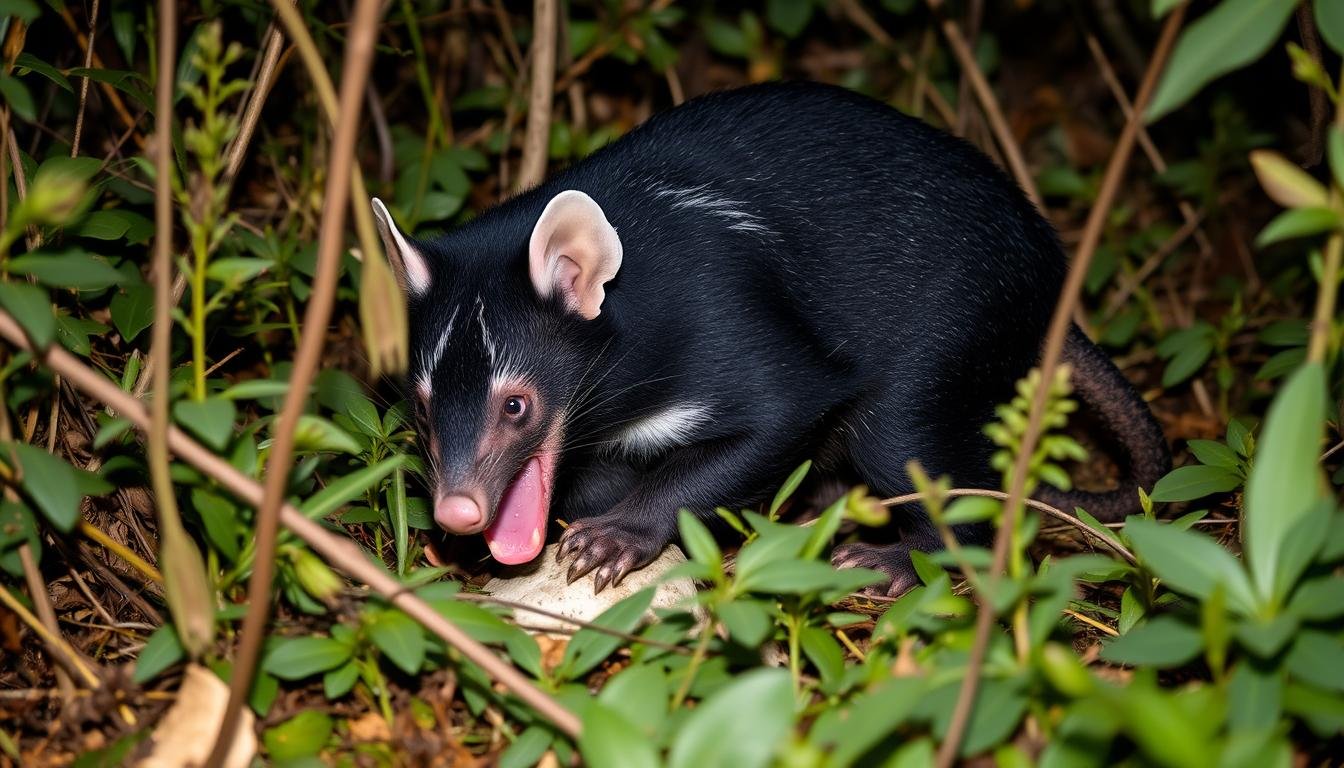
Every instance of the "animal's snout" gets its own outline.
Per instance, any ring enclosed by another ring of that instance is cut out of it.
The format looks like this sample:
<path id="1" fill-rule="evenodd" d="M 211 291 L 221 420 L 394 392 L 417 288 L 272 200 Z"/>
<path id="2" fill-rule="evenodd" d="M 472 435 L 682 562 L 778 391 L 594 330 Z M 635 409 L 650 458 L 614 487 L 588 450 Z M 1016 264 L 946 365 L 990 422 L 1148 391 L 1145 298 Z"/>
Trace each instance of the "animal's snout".
<path id="1" fill-rule="evenodd" d="M 435 504 L 434 517 L 438 525 L 450 533 L 459 534 L 469 534 L 478 532 L 484 527 L 485 521 L 484 505 L 470 495 L 458 493 L 438 498 Z"/>

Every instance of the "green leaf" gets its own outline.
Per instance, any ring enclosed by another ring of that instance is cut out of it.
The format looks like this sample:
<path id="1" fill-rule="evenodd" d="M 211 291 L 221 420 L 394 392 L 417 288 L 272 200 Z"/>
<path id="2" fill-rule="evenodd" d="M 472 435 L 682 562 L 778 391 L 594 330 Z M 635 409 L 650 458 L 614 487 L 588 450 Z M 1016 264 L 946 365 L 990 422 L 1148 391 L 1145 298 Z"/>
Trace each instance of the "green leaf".
<path id="1" fill-rule="evenodd" d="M 811 459 L 804 462 L 792 472 L 774 496 L 769 509 L 769 516 L 773 519 L 783 505 L 794 493 L 805 478 L 812 465 Z"/>
<path id="2" fill-rule="evenodd" d="M 1269 659 L 1275 656 L 1292 638 L 1299 628 L 1296 619 L 1286 614 L 1281 614 L 1267 621 L 1259 619 L 1243 622 L 1237 625 L 1234 633 L 1240 644 L 1250 652 L 1263 659 Z"/>
<path id="3" fill-rule="evenodd" d="M 286 680 L 297 680 L 332 669 L 345 663 L 351 659 L 353 650 L 350 645 L 332 638 L 311 636 L 280 638 L 268 652 L 263 660 L 261 668 L 276 677 Z"/>
<path id="4" fill-rule="evenodd" d="M 147 285 L 130 285 L 113 295 L 110 305 L 110 314 L 114 325 L 125 341 L 131 342 L 146 328 L 152 324 L 154 315 L 154 289 Z"/>
<path id="5" fill-rule="evenodd" d="M 782 594 L 801 594 L 831 590 L 853 591 L 881 581 L 887 577 L 874 570 L 859 568 L 836 570 L 830 564 L 816 561 L 782 560 L 766 564 L 747 577 L 739 578 L 737 585 L 740 590 Z"/>
<path id="6" fill-rule="evenodd" d="M 1287 613 L 1305 621 L 1322 621 L 1344 616 L 1344 578 L 1332 576 L 1324 576 L 1304 582 L 1295 591 L 1286 608 Z"/>
<path id="7" fill-rule="evenodd" d="M 154 631 L 140 652 L 132 678 L 133 683 L 141 685 L 155 678 L 162 672 L 185 658 L 185 651 L 180 642 L 176 629 L 171 624 L 160 627 Z"/>
<path id="8" fill-rule="evenodd" d="M 1231 553 L 1207 536 L 1138 517 L 1130 517 L 1126 523 L 1124 531 L 1143 563 L 1174 590 L 1202 599 L 1207 599 L 1217 584 L 1226 588 L 1229 607 L 1242 615 L 1254 614 L 1258 604 L 1249 581 L 1240 563 Z"/>
<path id="9" fill-rule="evenodd" d="M 1287 380 L 1270 406 L 1245 491 L 1243 541 L 1247 559 L 1257 591 L 1263 599 L 1278 601 L 1287 596 L 1292 584 L 1284 582 L 1279 562 L 1290 543 L 1287 538 L 1322 496 L 1322 482 L 1318 461 L 1318 452 L 1324 428 L 1326 391 L 1324 371 L 1319 364 L 1307 364 Z"/>
<path id="10" fill-rule="evenodd" d="M 422 627 L 414 620 L 400 610 L 390 609 L 366 615 L 365 625 L 374 644 L 397 666 L 405 672 L 412 675 L 419 673 L 426 651 L 426 642 Z"/>
<path id="11" fill-rule="evenodd" d="M 1335 184 L 1340 187 L 1344 187 L 1344 129 L 1332 124 L 1327 131 L 1327 144 L 1329 164 L 1332 172 Z M 1344 17 L 1344 7 L 1334 4 L 1340 14 Z"/>
<path id="12" fill-rule="evenodd" d="M 768 0 L 766 10 L 767 22 L 775 29 L 791 39 L 797 37 L 807 25 L 813 13 L 813 0 Z"/>
<path id="13" fill-rule="evenodd" d="M 174 420 L 215 450 L 224 450 L 232 436 L 236 409 L 232 402 L 220 397 L 211 397 L 202 401 L 184 400 L 174 403 L 173 410 Z"/>
<path id="14" fill-rule="evenodd" d="M 69 230 L 72 235 L 102 240 L 116 240 L 124 238 L 132 242 L 144 242 L 153 231 L 153 224 L 142 215 L 121 209 L 105 209 L 92 212 Z"/>
<path id="15" fill-rule="evenodd" d="M 811 539 L 811 531 L 799 526 L 774 523 L 754 513 L 749 513 L 748 519 L 759 536 L 741 547 L 737 554 L 734 569 L 738 585 L 755 577 L 756 572 L 769 563 L 797 558 Z"/>
<path id="16" fill-rule="evenodd" d="M 1152 4 L 1150 12 L 1153 19 L 1161 19 L 1185 0 L 1152 0 Z"/>
<path id="17" fill-rule="evenodd" d="M 680 510 L 679 515 L 679 527 L 682 541 L 686 548 L 688 554 L 692 560 L 709 566 L 717 572 L 722 566 L 722 554 L 713 536 L 700 520 L 687 510 Z"/>
<path id="18" fill-rule="evenodd" d="M 1225 0 L 1184 30 L 1178 40 L 1144 117 L 1150 123 L 1183 104 L 1209 81 L 1258 59 L 1280 35 L 1296 4 L 1296 0 Z"/>
<path id="19" fill-rule="evenodd" d="M 67 249 L 56 253 L 41 252 L 22 256 L 10 260 L 7 269 L 12 274 L 24 274 L 33 276 L 41 283 L 52 286 L 87 291 L 102 290 L 125 280 L 124 275 L 101 258 L 80 249 Z"/>
<path id="20" fill-rule="evenodd" d="M 1282 155 L 1271 150 L 1253 150 L 1249 156 L 1250 163 L 1265 193 L 1278 204 L 1287 208 L 1328 207 L 1328 191 L 1325 186 Z"/>
<path id="21" fill-rule="evenodd" d="M 773 621 L 767 605 L 761 601 L 741 598 L 721 604 L 717 610 L 717 616 L 723 623 L 734 641 L 747 648 L 755 648 L 764 640 L 773 627 Z"/>
<path id="22" fill-rule="evenodd" d="M 524 730 L 500 756 L 496 768 L 531 768 L 537 765 L 554 741 L 554 733 L 545 726 L 533 725 Z"/>
<path id="23" fill-rule="evenodd" d="M 1344 227 L 1344 219 L 1335 211 L 1326 207 L 1307 207 L 1287 210 L 1274 218 L 1261 232 L 1254 243 L 1260 248 L 1288 239 L 1315 235 Z"/>
<path id="24" fill-rule="evenodd" d="M 1313 685 L 1339 691 L 1344 691 L 1344 664 L 1340 663 L 1344 658 L 1344 642 L 1329 633 L 1317 630 L 1306 630 L 1297 636 L 1285 659 L 1288 670 L 1300 680 L 1309 682 Z"/>
<path id="25" fill-rule="evenodd" d="M 1234 470 L 1240 466 L 1240 460 L 1234 451 L 1224 443 L 1211 440 L 1197 440 L 1188 440 L 1188 446 L 1196 458 L 1203 464 Z"/>
<path id="26" fill-rule="evenodd" d="M 586 765 L 596 768 L 656 768 L 660 765 L 657 754 L 649 737 L 638 729 L 614 709 L 597 702 L 588 704 L 583 716 L 583 726 L 578 745 Z"/>
<path id="27" fill-rule="evenodd" d="M 634 664 L 619 672 L 605 683 L 597 698 L 603 704 L 618 710 L 640 729 L 651 736 L 657 733 L 668 716 L 669 699 L 671 695 L 667 675 L 659 664 Z"/>
<path id="28" fill-rule="evenodd" d="M 52 343 L 56 333 L 56 319 L 52 312 L 51 301 L 46 291 L 29 283 L 7 282 L 0 284 L 0 305 L 19 322 L 37 349 L 44 349 Z"/>
<path id="29" fill-rule="evenodd" d="M 824 709 L 820 712 L 809 734 L 809 741 L 817 746 L 835 748 L 827 765 L 842 766 L 855 764 L 860 757 L 882 741 L 884 737 L 903 725 L 925 693 L 927 683 L 925 677 L 888 677 L 878 683 L 869 691 L 858 694 L 847 702 Z"/>
<path id="30" fill-rule="evenodd" d="M 66 76 L 57 68 L 43 61 L 32 54 L 26 51 L 19 54 L 15 61 L 16 68 L 37 73 L 45 77 L 67 92 L 73 94 L 74 90 Z M 0 10 L 0 17 L 7 15 L 5 11 Z M 7 3 L 13 0 L 6 0 Z"/>
<path id="31" fill-rule="evenodd" d="M 763 768 L 771 762 L 778 748 L 787 737 L 793 725 L 794 699 L 789 673 L 780 669 L 756 669 L 739 676 L 698 705 L 685 719 L 672 744 L 668 765 L 672 768 Z"/>
<path id="32" fill-rule="evenodd" d="M 317 709 L 306 709 L 288 720 L 263 732 L 262 739 L 271 760 L 277 763 L 283 763 L 317 755 L 332 736 L 334 727 L 331 717 Z"/>
<path id="33" fill-rule="evenodd" d="M 236 383 L 219 393 L 219 397 L 231 400 L 258 400 L 283 396 L 289 391 L 291 384 L 287 381 L 267 379 L 251 379 Z"/>
<path id="34" fill-rule="evenodd" d="M 207 540 L 218 552 L 230 561 L 236 562 L 240 553 L 239 541 L 243 528 L 237 507 L 230 500 L 199 487 L 191 489 L 192 506 L 204 525 Z"/>
<path id="35" fill-rule="evenodd" d="M 15 16 L 19 18 L 26 24 L 31 22 L 40 15 L 40 9 L 33 0 L 0 0 L 0 18 L 7 16 Z"/>
<path id="36" fill-rule="evenodd" d="M 1174 469 L 1156 483 L 1151 494 L 1151 499 L 1155 502 L 1181 502 L 1202 498 L 1211 494 L 1232 491 L 1241 485 L 1242 479 L 1238 474 L 1218 466 L 1191 465 Z"/>
<path id="37" fill-rule="evenodd" d="M 79 504 L 84 495 L 106 493 L 112 487 L 95 475 L 76 469 L 65 461 L 35 446 L 23 443 L 4 443 L 4 458 L 8 464 L 11 450 L 18 465 L 15 469 L 21 473 L 20 484 L 26 493 L 54 526 L 63 533 L 72 530 L 79 518 Z"/>
<path id="38" fill-rule="evenodd" d="M 1126 634 L 1112 640 L 1105 645 L 1101 655 L 1107 662 L 1137 666 L 1151 666 L 1159 668 L 1179 667 L 1193 659 L 1203 649 L 1203 641 L 1200 631 L 1171 617 L 1160 616 L 1134 628 Z"/>
<path id="39" fill-rule="evenodd" d="M 622 645 L 624 641 L 619 637 L 585 627 L 575 634 L 566 648 L 561 662 L 555 672 L 556 677 L 563 680 L 573 680 L 583 676 Z M 651 603 L 656 590 L 652 586 L 630 595 L 603 612 L 591 623 L 621 633 L 630 633 L 643 618 Z"/>
<path id="40" fill-rule="evenodd" d="M 356 455 L 362 451 L 360 444 L 346 432 L 327 420 L 311 414 L 300 415 L 295 431 L 295 450 L 313 452 L 334 452 Z"/>
<path id="41" fill-rule="evenodd" d="M 824 628 L 816 627 L 805 627 L 800 634 L 801 647 L 820 675 L 823 685 L 832 686 L 838 684 L 845 671 L 844 653 L 834 636 Z"/>
<path id="42" fill-rule="evenodd" d="M 274 266 L 274 262 L 269 259 L 242 257 L 216 259 L 210 262 L 206 274 L 209 279 L 221 282 L 229 286 L 235 286 L 254 278 Z"/>
<path id="43" fill-rule="evenodd" d="M 343 505 L 359 497 L 376 486 L 397 468 L 403 465 L 406 457 L 398 454 L 373 465 L 361 469 L 330 482 L 321 490 L 311 496 L 300 505 L 300 510 L 311 519 L 319 519 L 334 512 Z"/>
<path id="44" fill-rule="evenodd" d="M 1272 728 L 1280 716 L 1283 673 L 1277 669 L 1269 670 L 1261 669 L 1249 659 L 1245 659 L 1233 670 L 1227 685 L 1228 707 L 1228 723 L 1234 729 L 1253 729 Z"/>
<path id="45" fill-rule="evenodd" d="M 15 115 L 29 122 L 36 120 L 36 111 L 33 99 L 27 86 L 17 78 L 0 72 L 0 95 Z"/>
<path id="46" fill-rule="evenodd" d="M 1334 0 L 1315 0 L 1314 7 L 1314 18 L 1319 31 L 1324 39 L 1337 53 L 1344 54 L 1344 5 Z"/>
<path id="47" fill-rule="evenodd" d="M 352 661 L 326 672 L 323 677 L 324 696 L 330 701 L 343 697 L 351 690 L 358 681 L 360 673 L 359 666 Z"/>
<path id="48" fill-rule="evenodd" d="M 1188 379 L 1202 368 L 1212 354 L 1213 348 L 1212 340 L 1205 337 L 1196 340 L 1182 347 L 1171 357 L 1163 373 L 1162 382 L 1163 387 L 1172 387 Z"/>

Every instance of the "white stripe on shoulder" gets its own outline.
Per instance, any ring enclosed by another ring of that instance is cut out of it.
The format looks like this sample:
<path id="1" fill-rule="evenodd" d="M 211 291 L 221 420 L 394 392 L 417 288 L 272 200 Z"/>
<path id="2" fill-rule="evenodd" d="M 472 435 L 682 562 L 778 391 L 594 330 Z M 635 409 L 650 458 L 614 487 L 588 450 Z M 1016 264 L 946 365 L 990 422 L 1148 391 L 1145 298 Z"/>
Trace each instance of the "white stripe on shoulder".
<path id="1" fill-rule="evenodd" d="M 634 455 L 649 456 L 659 450 L 689 443 L 694 439 L 696 430 L 710 420 L 710 410 L 705 406 L 693 403 L 683 403 L 670 406 L 652 415 L 638 420 L 622 429 L 617 439 L 618 450 Z"/>

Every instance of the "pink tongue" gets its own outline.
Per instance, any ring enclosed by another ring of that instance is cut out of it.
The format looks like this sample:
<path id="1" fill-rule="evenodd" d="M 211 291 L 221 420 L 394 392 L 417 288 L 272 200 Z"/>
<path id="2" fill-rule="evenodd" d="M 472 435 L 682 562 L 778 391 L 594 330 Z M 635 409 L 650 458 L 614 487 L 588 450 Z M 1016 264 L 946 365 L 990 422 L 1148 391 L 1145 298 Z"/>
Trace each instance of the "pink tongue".
<path id="1" fill-rule="evenodd" d="M 500 502 L 495 520 L 484 532 L 485 539 L 494 558 L 503 564 L 520 564 L 534 559 L 540 552 L 544 545 L 547 510 L 543 491 L 542 464 L 538 458 L 532 458 L 524 466 L 520 473 L 505 491 Z"/>

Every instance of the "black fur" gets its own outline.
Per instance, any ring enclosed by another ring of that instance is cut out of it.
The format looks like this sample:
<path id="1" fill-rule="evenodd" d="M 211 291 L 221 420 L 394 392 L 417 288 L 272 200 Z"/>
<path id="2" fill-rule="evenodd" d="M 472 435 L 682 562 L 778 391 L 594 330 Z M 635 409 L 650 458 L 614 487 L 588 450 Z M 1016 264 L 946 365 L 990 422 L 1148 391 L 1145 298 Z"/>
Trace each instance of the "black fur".
<path id="1" fill-rule="evenodd" d="M 481 312 L 496 342 L 547 391 L 551 416 L 569 413 L 552 514 L 571 521 L 562 552 L 576 557 L 576 574 L 598 566 L 601 584 L 651 560 L 675 535 L 676 512 L 682 506 L 711 516 L 714 506 L 744 507 L 768 497 L 790 470 L 828 444 L 832 471 L 848 472 L 882 496 L 910 491 L 905 462 L 917 458 L 931 475 L 949 474 L 958 486 L 999 487 L 982 429 L 1037 358 L 1065 270 L 1065 259 L 1051 227 L 1006 175 L 975 148 L 877 102 L 838 88 L 800 83 L 756 86 L 697 99 L 656 117 L 599 152 L 448 234 L 418 243 L 432 264 L 433 287 L 410 303 L 414 351 L 427 358 L 452 312 Z M 549 199 L 566 189 L 582 190 L 599 203 L 624 245 L 624 264 L 607 287 L 601 315 L 589 322 L 566 313 L 558 300 L 538 301 L 527 277 L 528 236 Z M 479 338 L 457 333 L 430 374 L 435 394 L 423 417 L 437 441 L 438 482 L 450 484 L 469 470 L 483 418 L 484 363 Z M 1130 453 L 1136 477 L 1113 498 L 1116 509 L 1134 505 L 1133 484 L 1150 485 L 1165 467 L 1166 447 L 1151 414 L 1108 360 L 1078 333 L 1069 348 L 1089 361 L 1082 395 L 1110 397 L 1106 418 Z M 631 421 L 683 401 L 705 404 L 714 414 L 689 445 L 637 460 L 615 455 L 603 445 Z M 941 546 L 926 520 L 916 514 L 903 521 L 903 539 L 889 547 L 851 546 L 837 553 L 837 562 L 880 567 L 894 577 L 894 590 L 911 583 L 907 549 Z M 505 484 L 523 460 L 513 455 L 496 472 Z M 724 205 L 676 205 L 700 194 Z"/>

